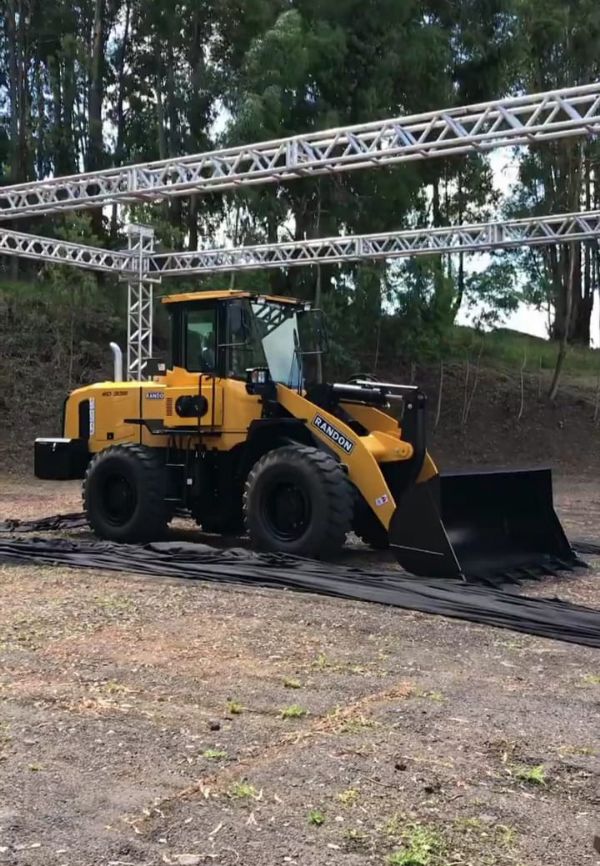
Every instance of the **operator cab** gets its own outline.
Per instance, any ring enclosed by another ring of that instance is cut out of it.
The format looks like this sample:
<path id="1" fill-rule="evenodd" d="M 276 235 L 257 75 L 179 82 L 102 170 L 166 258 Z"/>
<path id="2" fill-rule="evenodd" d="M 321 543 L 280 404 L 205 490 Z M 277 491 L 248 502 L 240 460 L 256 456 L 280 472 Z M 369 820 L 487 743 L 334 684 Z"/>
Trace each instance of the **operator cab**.
<path id="1" fill-rule="evenodd" d="M 325 338 L 320 311 L 311 309 L 310 305 L 294 299 L 231 291 L 193 293 L 168 296 L 162 300 L 167 305 L 171 320 L 171 356 L 168 366 L 219 378 L 246 380 L 249 370 L 259 369 L 267 370 L 272 381 L 300 390 L 308 383 L 318 381 Z"/>

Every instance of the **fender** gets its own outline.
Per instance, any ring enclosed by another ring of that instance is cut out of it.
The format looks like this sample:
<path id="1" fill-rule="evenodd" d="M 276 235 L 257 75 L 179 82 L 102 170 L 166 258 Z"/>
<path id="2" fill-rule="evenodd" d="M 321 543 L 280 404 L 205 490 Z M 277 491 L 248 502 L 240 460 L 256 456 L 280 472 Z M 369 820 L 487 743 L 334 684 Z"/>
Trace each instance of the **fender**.
<path id="1" fill-rule="evenodd" d="M 384 527 L 388 529 L 397 504 L 380 468 L 378 460 L 409 460 L 413 455 L 412 445 L 389 433 L 378 431 L 360 437 L 345 423 L 326 410 L 317 406 L 295 391 L 282 385 L 277 385 L 277 401 L 294 417 L 303 420 L 310 433 L 340 460 L 347 468 L 349 478 L 375 513 Z"/>

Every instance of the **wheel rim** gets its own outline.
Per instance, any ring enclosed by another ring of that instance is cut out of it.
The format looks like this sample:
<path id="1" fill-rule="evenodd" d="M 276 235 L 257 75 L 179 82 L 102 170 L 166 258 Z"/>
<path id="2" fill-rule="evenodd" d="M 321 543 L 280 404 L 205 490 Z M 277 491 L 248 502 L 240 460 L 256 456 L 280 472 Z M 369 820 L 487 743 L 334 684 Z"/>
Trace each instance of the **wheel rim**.
<path id="1" fill-rule="evenodd" d="M 292 480 L 279 481 L 268 486 L 264 493 L 263 500 L 263 515 L 271 535 L 281 542 L 291 542 L 300 539 L 306 532 L 311 522 L 312 510 L 310 500 L 305 491 Z"/>
<path id="2" fill-rule="evenodd" d="M 137 503 L 136 491 L 126 476 L 121 473 L 114 472 L 107 475 L 102 486 L 102 504 L 106 519 L 114 526 L 122 526 L 128 522 L 134 514 Z"/>

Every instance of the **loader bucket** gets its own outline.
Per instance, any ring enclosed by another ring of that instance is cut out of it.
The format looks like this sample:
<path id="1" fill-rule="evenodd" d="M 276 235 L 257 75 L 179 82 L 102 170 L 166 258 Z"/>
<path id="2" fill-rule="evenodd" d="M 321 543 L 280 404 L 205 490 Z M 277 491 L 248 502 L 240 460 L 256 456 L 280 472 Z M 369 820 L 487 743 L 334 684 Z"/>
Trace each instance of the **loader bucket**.
<path id="1" fill-rule="evenodd" d="M 553 507 L 551 469 L 525 469 L 527 470 L 465 472 L 439 475 L 425 482 L 415 484 L 400 500 L 390 523 L 390 544 L 400 564 L 408 571 L 421 576 L 444 577 L 461 577 L 478 580 L 525 577 L 548 573 L 577 564 L 578 560 L 571 548 Z"/>

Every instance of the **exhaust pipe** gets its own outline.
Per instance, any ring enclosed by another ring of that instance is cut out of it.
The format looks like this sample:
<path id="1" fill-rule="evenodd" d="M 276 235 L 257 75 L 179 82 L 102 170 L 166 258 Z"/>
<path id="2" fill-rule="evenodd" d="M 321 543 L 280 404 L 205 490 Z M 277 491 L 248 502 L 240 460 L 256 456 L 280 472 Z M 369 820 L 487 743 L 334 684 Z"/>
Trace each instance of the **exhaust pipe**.
<path id="1" fill-rule="evenodd" d="M 119 345 L 114 342 L 110 342 L 110 348 L 113 354 L 114 366 L 114 382 L 123 382 L 123 354 Z"/>

